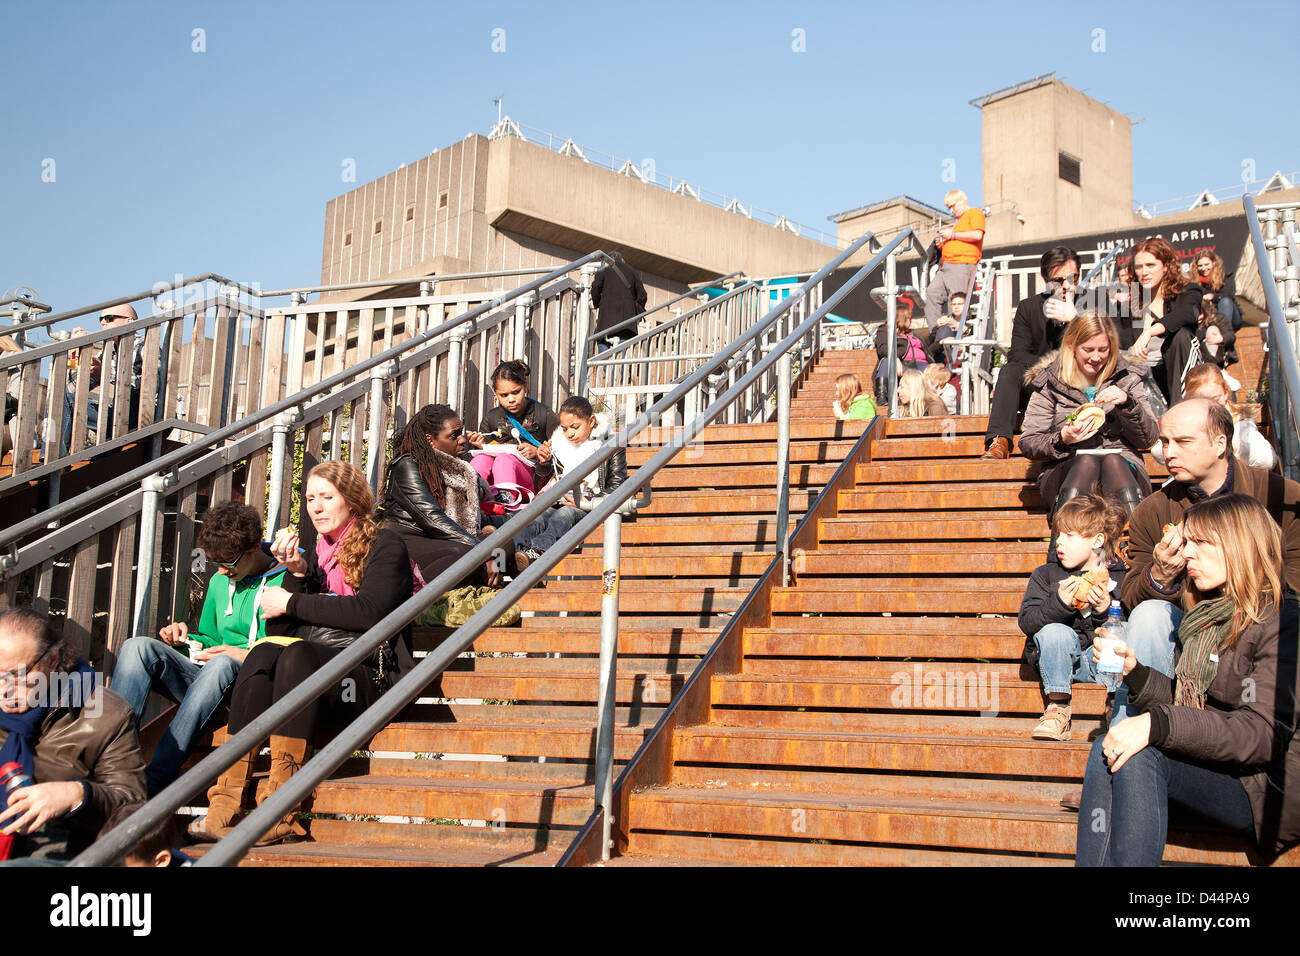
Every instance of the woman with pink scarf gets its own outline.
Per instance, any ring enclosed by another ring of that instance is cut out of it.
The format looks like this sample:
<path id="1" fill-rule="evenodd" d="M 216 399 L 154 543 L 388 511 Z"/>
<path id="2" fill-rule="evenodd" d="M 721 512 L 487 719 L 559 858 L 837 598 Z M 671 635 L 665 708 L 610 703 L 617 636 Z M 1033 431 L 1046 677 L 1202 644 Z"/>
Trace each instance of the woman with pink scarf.
<path id="1" fill-rule="evenodd" d="M 373 495 L 362 473 L 347 462 L 327 461 L 309 471 L 306 483 L 306 512 L 318 534 L 315 548 L 304 551 L 294 530 L 281 528 L 271 546 L 272 555 L 286 566 L 285 587 L 267 587 L 262 592 L 261 613 L 267 619 L 287 614 L 301 623 L 292 638 L 267 638 L 249 651 L 231 692 L 229 732 L 238 733 L 412 595 L 412 567 L 405 544 L 397 532 L 375 524 Z M 326 711 L 345 717 L 365 709 L 413 665 L 407 628 L 326 693 L 280 726 L 270 738 L 272 764 L 268 796 L 303 764 L 319 721 Z M 214 840 L 226 835 L 235 824 L 259 745 L 224 773 L 209 792 L 209 814 L 190 830 L 194 837 Z M 292 810 L 264 836 L 259 845 L 307 835 Z"/>

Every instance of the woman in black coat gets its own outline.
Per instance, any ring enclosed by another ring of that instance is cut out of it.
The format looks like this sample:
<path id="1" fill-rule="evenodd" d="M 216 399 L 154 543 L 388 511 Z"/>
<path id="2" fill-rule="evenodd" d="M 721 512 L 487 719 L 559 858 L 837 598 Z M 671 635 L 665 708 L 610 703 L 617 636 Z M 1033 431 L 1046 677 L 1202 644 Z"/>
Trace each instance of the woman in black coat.
<path id="1" fill-rule="evenodd" d="M 1138 363 L 1146 362 L 1148 350 L 1158 341 L 1161 359 L 1153 371 L 1157 383 L 1163 387 L 1165 397 L 1170 405 L 1182 400 L 1182 377 L 1188 363 L 1201 314 L 1199 286 L 1191 285 L 1181 271 L 1176 252 L 1167 240 L 1157 237 L 1142 240 L 1134 246 L 1133 268 L 1142 291 L 1145 327 L 1132 346 L 1132 354 Z"/>
<path id="2" fill-rule="evenodd" d="M 383 502 L 377 512 L 385 527 L 393 528 L 402 538 L 424 582 L 431 582 L 478 543 L 481 523 L 480 505 L 488 490 L 477 472 L 463 457 L 467 444 L 461 419 L 448 405 L 434 404 L 421 409 L 394 439 L 393 459 L 388 467 Z M 500 573 L 497 562 L 490 561 L 459 583 L 497 586 Z"/>
<path id="3" fill-rule="evenodd" d="M 598 319 L 593 333 L 607 333 L 610 329 L 643 312 L 648 298 L 647 291 L 638 273 L 630 267 L 617 251 L 610 254 L 610 263 L 598 272 L 591 288 L 591 305 L 598 310 Z M 622 341 L 637 335 L 634 325 L 614 330 L 613 335 Z"/>

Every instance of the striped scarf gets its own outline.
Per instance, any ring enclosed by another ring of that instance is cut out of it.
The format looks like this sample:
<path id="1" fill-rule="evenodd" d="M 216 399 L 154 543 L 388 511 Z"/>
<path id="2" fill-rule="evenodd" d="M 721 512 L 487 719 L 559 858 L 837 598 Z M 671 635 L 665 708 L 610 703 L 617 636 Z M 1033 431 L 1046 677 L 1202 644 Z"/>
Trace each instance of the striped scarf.
<path id="1" fill-rule="evenodd" d="M 1218 664 L 1217 654 L 1227 635 L 1235 609 L 1229 597 L 1199 602 L 1189 611 L 1180 624 L 1177 637 L 1183 649 L 1174 671 L 1176 681 L 1174 704 L 1204 709 L 1208 689 L 1217 674 Z"/>

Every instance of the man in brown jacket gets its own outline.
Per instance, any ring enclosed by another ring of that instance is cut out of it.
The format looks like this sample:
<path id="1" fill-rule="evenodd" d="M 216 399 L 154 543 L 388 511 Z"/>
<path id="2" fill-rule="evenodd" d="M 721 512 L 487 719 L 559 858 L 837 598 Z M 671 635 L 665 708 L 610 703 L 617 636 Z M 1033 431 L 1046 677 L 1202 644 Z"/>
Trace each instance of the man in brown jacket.
<path id="1" fill-rule="evenodd" d="M 1185 560 L 1181 557 L 1182 537 L 1176 528 L 1185 512 L 1200 500 L 1236 493 L 1249 495 L 1261 502 L 1281 528 L 1287 586 L 1300 591 L 1300 484 L 1269 471 L 1249 466 L 1232 455 L 1233 423 L 1229 411 L 1209 400 L 1187 399 L 1171 407 L 1160 422 L 1160 433 L 1171 478 L 1138 506 L 1131 516 L 1126 561 L 1129 569 L 1120 592 L 1123 606 L 1130 610 L 1126 641 L 1133 647 L 1138 661 L 1172 677 L 1178 625 L 1182 618 L 1181 600 L 1185 582 Z M 1125 685 L 1116 693 L 1115 723 L 1129 715 Z"/>
<path id="2" fill-rule="evenodd" d="M 23 608 L 0 612 L 0 761 L 18 763 L 35 783 L 13 790 L 0 817 L 0 833 L 15 838 L 8 863 L 22 865 L 60 865 L 94 842 L 110 816 L 121 806 L 145 802 L 144 767 L 131 708 L 116 694 L 104 688 L 102 680 L 49 623 L 45 617 Z"/>

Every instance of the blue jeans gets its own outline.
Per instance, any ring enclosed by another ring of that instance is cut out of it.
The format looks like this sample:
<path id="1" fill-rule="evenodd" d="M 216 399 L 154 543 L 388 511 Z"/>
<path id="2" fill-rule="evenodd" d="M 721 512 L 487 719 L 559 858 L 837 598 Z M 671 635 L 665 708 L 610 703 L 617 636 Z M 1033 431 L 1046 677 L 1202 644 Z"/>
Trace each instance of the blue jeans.
<path id="1" fill-rule="evenodd" d="M 1184 612 L 1175 604 L 1162 600 L 1146 600 L 1133 609 L 1126 625 L 1126 643 L 1133 648 L 1138 661 L 1172 677 L 1174 672 L 1174 654 L 1177 643 L 1177 631 Z M 1128 687 L 1122 682 L 1114 697 L 1114 707 L 1110 722 L 1112 726 L 1133 714 L 1128 702 Z"/>
<path id="2" fill-rule="evenodd" d="M 1239 308 L 1236 303 L 1234 298 L 1229 296 L 1222 296 L 1217 303 L 1217 313 L 1230 321 L 1231 328 L 1235 331 L 1239 330 L 1243 323 L 1243 318 Z"/>
<path id="3" fill-rule="evenodd" d="M 1150 745 L 1129 758 L 1116 774 L 1109 771 L 1103 752 L 1104 736 L 1094 742 L 1087 765 L 1077 826 L 1076 866 L 1160 866 L 1168 832 L 1169 806 L 1171 802 L 1193 811 L 1207 821 L 1253 836 L 1253 809 L 1239 778 L 1173 757 Z"/>
<path id="4" fill-rule="evenodd" d="M 138 722 L 142 716 L 151 688 L 179 703 L 179 708 L 158 744 L 146 773 L 147 790 L 151 797 L 177 778 L 194 739 L 205 727 L 234 683 L 242 663 L 229 656 L 217 656 L 200 667 L 160 640 L 149 637 L 134 637 L 125 642 L 120 650 L 111 688 L 131 706 Z"/>
<path id="5" fill-rule="evenodd" d="M 65 391 L 63 422 L 59 450 L 59 458 L 69 454 L 72 434 L 75 403 L 75 392 L 69 389 Z M 86 415 L 88 429 L 93 430 L 97 428 L 99 413 L 99 396 L 90 393 L 87 400 Z M 130 394 L 131 398 L 127 427 L 129 431 L 138 427 L 139 411 L 139 387 L 133 387 Z M 111 441 L 113 428 L 114 406 L 110 401 L 105 410 L 105 434 L 97 436 L 97 442 Z"/>
<path id="6" fill-rule="evenodd" d="M 1091 650 L 1085 651 L 1081 646 L 1078 634 L 1070 626 L 1060 623 L 1049 623 L 1033 635 L 1040 652 L 1038 668 L 1046 694 L 1071 694 L 1071 683 L 1094 683 L 1096 679 L 1096 667 L 1092 660 Z"/>
<path id="7" fill-rule="evenodd" d="M 518 549 L 532 549 L 542 552 L 546 551 L 577 524 L 587 514 L 583 510 L 568 505 L 550 509 L 543 517 L 536 520 L 517 536 L 515 544 Z"/>

